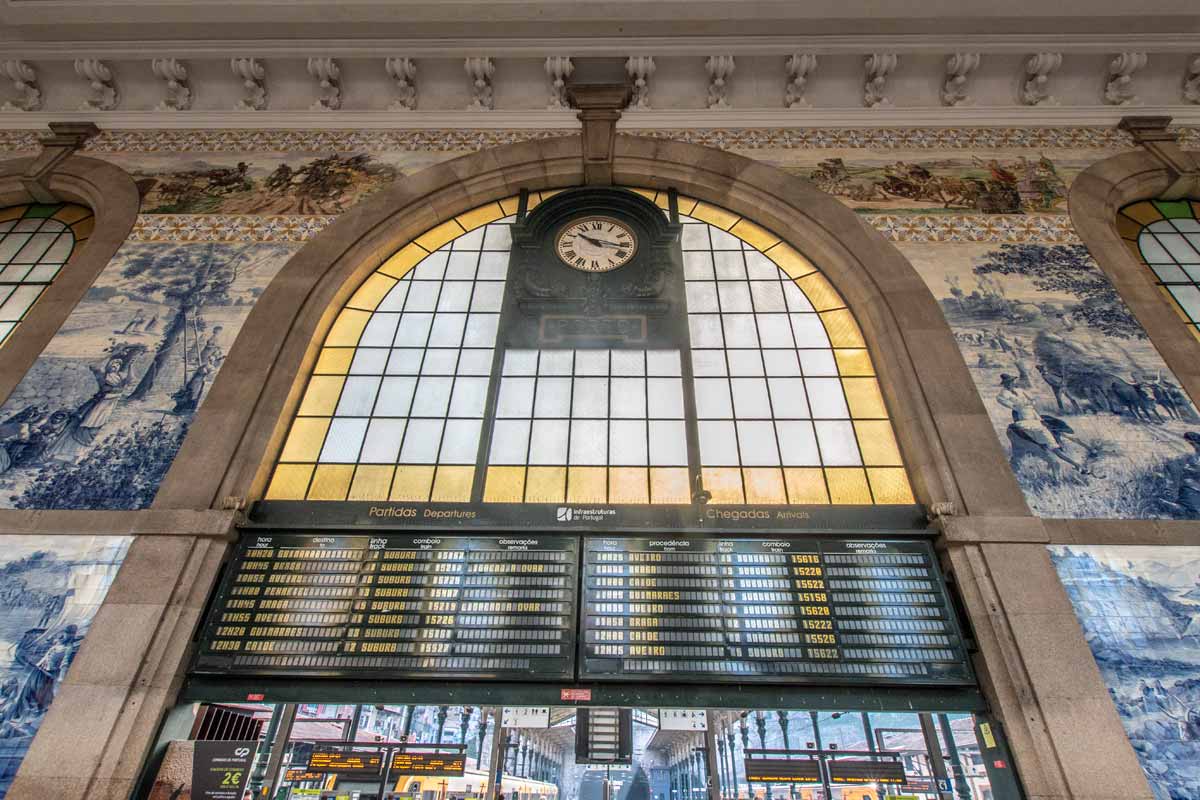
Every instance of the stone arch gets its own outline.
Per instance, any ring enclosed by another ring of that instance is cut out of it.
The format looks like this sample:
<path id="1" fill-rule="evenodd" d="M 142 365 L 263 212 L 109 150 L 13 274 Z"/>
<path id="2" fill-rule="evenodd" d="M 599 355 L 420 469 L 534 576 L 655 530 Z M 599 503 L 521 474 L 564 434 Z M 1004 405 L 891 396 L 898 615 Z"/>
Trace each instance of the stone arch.
<path id="1" fill-rule="evenodd" d="M 1144 149 L 1117 155 L 1096 163 L 1077 176 L 1070 189 L 1068 205 L 1073 226 L 1092 256 L 1134 314 L 1165 362 L 1194 402 L 1200 402 L 1200 361 L 1197 357 L 1197 342 L 1184 329 L 1170 303 L 1159 291 L 1154 274 L 1129 251 L 1116 227 L 1119 209 L 1137 201 L 1156 198 L 1172 184 L 1176 176 L 1158 159 Z"/>
<path id="2" fill-rule="evenodd" d="M 140 201 L 135 182 L 124 170 L 106 162 L 90 158 L 74 156 L 63 160 L 48 177 L 49 188 L 62 200 L 79 203 L 92 209 L 95 216 L 95 229 L 85 245 L 77 250 L 61 273 L 47 289 L 29 313 L 28 317 L 11 335 L 0 355 L 0 404 L 8 397 L 128 236 L 136 221 Z M 0 162 L 0 207 L 36 202 L 20 180 L 34 160 L 26 158 Z"/>
<path id="3" fill-rule="evenodd" d="M 772 230 L 822 268 L 856 314 L 872 353 L 918 501 L 926 503 L 951 503 L 974 513 L 1029 514 L 937 301 L 905 258 L 849 209 L 805 181 L 749 159 L 702 146 L 635 136 L 618 136 L 615 144 L 614 179 L 618 185 L 670 188 L 741 214 Z M 531 141 L 482 151 L 440 164 L 402 180 L 340 218 L 291 259 L 257 302 L 155 500 L 155 507 L 208 507 L 226 497 L 259 498 L 325 336 L 345 301 L 383 259 L 414 238 L 458 214 L 527 189 L 555 189 L 583 183 L 580 137 L 564 137 Z"/>

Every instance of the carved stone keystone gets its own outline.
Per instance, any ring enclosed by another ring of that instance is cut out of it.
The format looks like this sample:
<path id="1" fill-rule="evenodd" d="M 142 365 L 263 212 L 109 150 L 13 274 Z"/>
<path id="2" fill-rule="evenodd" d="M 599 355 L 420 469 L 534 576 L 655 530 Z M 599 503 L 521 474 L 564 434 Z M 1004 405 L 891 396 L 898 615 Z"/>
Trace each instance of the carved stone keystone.
<path id="1" fill-rule="evenodd" d="M 590 84 L 568 86 L 568 96 L 579 112 L 578 117 L 583 124 L 582 134 L 582 149 L 585 184 L 606 186 L 613 184 L 613 163 L 616 125 L 630 96 L 630 87 L 625 84 Z"/>
<path id="2" fill-rule="evenodd" d="M 40 138 L 42 149 L 20 178 L 22 185 L 35 201 L 41 203 L 54 203 L 62 201 L 50 188 L 50 177 L 57 167 L 85 144 L 87 140 L 99 133 L 100 129 L 90 121 L 79 122 L 49 122 L 50 135 Z"/>
<path id="3" fill-rule="evenodd" d="M 1168 171 L 1172 183 L 1158 197 L 1163 200 L 1176 200 L 1200 194 L 1200 166 L 1192 155 L 1178 146 L 1178 133 L 1167 129 L 1173 118 L 1162 116 L 1128 116 L 1121 119 L 1118 128 L 1129 132 L 1135 143 L 1143 147 Z"/>

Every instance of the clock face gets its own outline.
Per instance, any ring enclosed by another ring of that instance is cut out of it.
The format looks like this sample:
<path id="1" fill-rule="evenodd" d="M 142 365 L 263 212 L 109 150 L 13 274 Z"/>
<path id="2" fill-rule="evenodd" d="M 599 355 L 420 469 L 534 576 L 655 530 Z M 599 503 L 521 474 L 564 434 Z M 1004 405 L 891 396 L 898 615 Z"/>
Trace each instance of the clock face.
<path id="1" fill-rule="evenodd" d="M 555 247 L 559 258 L 570 267 L 587 272 L 604 272 L 614 270 L 629 262 L 637 251 L 637 238 L 629 227 L 613 218 L 601 216 L 589 216 L 569 222 L 558 234 Z"/>

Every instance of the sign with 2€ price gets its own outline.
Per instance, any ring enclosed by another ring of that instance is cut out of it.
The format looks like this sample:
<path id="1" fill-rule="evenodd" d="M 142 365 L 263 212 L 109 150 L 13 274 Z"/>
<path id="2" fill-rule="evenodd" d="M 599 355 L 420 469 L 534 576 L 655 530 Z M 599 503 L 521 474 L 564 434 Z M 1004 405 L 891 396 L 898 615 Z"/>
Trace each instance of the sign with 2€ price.
<path id="1" fill-rule="evenodd" d="M 258 743 L 257 741 L 196 741 L 194 745 L 191 796 L 194 800 L 241 800 L 249 775 Z"/>

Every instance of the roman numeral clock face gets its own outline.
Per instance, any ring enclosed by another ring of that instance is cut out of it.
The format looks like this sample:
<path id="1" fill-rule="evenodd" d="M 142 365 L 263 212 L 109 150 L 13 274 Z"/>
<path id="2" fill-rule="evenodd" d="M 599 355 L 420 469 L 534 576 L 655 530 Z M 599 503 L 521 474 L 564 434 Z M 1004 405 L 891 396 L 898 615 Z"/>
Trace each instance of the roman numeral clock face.
<path id="1" fill-rule="evenodd" d="M 559 233 L 556 243 L 556 253 L 564 263 L 577 270 L 588 272 L 604 272 L 614 270 L 629 262 L 637 251 L 637 239 L 632 230 L 624 224 L 610 217 L 592 216 L 570 222 Z"/>

